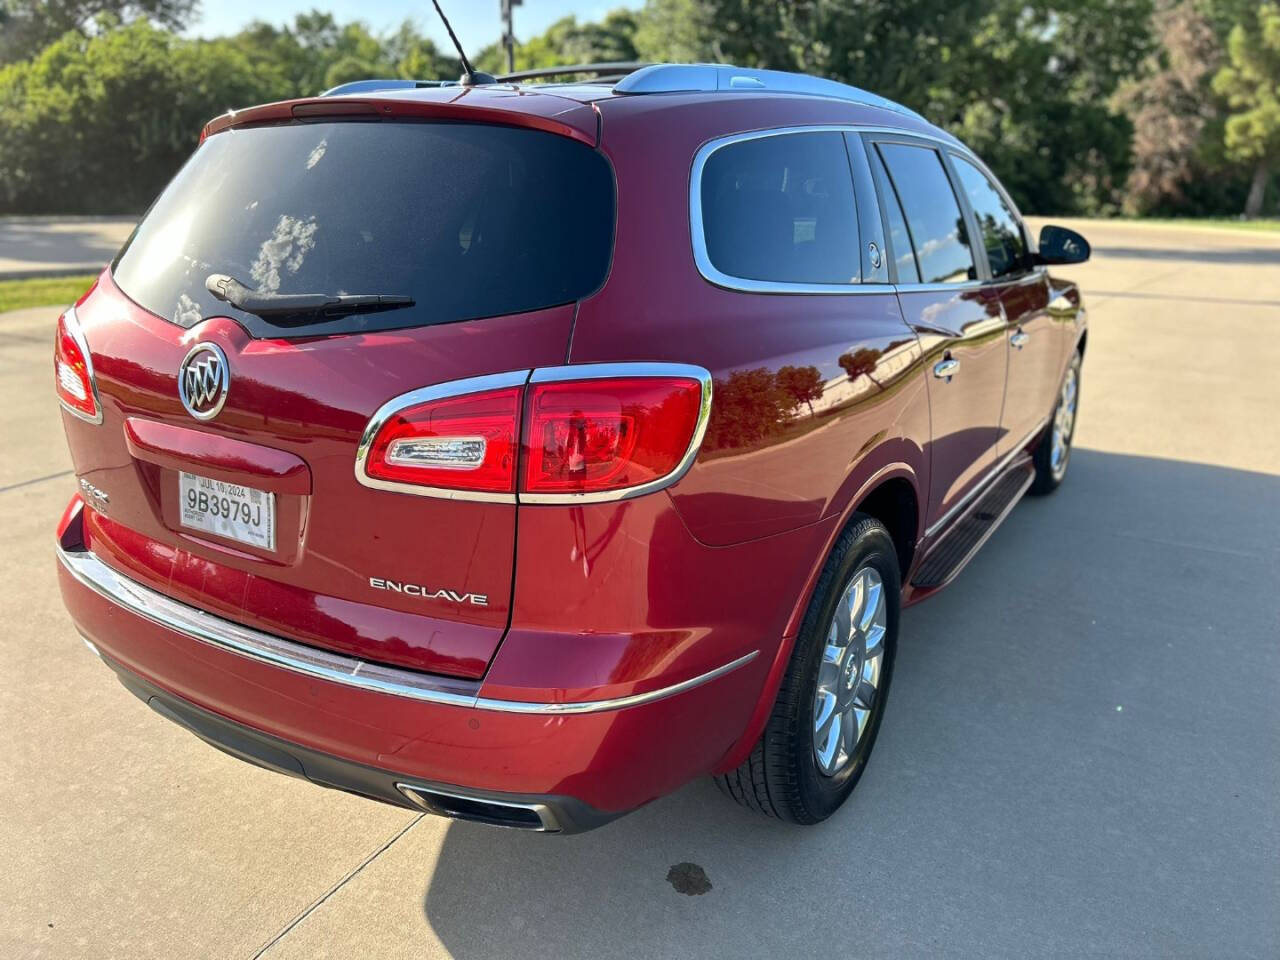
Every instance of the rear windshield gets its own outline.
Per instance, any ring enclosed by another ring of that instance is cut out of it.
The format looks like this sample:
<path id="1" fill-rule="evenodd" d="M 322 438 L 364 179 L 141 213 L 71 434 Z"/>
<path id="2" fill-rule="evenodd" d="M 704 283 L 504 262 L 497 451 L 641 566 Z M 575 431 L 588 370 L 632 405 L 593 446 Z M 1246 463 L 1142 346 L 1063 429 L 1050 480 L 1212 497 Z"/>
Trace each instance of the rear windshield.
<path id="1" fill-rule="evenodd" d="M 317 335 L 416 326 L 522 312 L 575 301 L 601 286 L 610 263 L 615 204 L 612 172 L 603 157 L 588 146 L 551 133 L 498 126 L 428 122 L 312 122 L 229 130 L 210 137 L 166 188 L 119 254 L 112 271 L 117 285 L 142 307 L 185 328 L 213 315 L 234 316 L 255 336 Z M 240 311 L 208 293 L 204 282 L 210 273 L 228 274 L 261 293 L 379 294 L 413 297 L 413 307 L 376 313 L 268 321 Z"/>

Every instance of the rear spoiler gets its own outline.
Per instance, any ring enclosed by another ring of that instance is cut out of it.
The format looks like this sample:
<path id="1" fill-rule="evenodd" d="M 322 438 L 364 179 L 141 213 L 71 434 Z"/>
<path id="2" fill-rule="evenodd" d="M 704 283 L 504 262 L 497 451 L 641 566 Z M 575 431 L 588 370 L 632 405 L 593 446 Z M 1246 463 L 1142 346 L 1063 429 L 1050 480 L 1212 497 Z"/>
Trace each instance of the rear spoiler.
<path id="1" fill-rule="evenodd" d="M 317 97 L 278 102 L 225 113 L 209 121 L 202 130 L 199 141 L 231 128 L 312 119 L 361 117 L 395 119 L 428 119 L 486 123 L 535 129 L 568 137 L 595 148 L 598 141 L 598 113 L 591 106 L 557 96 L 522 91 L 512 86 L 490 87 L 444 87 L 396 91 L 400 96 L 381 95 Z"/>

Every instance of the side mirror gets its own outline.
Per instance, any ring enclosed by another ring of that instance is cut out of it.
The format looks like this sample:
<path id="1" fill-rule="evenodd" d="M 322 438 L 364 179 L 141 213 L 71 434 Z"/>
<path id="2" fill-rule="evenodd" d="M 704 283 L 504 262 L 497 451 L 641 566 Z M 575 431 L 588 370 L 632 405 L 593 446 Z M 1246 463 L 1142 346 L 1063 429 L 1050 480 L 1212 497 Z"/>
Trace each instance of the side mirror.
<path id="1" fill-rule="evenodd" d="M 1087 240 L 1080 234 L 1067 228 L 1053 225 L 1045 225 L 1040 232 L 1037 260 L 1039 264 L 1055 265 L 1083 263 L 1090 258 L 1091 248 Z"/>

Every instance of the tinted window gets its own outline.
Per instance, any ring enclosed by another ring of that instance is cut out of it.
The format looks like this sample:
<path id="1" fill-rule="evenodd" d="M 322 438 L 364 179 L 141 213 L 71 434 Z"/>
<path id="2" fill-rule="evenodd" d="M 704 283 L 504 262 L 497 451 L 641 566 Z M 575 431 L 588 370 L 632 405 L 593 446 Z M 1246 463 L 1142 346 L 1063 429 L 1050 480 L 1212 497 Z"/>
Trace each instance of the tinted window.
<path id="1" fill-rule="evenodd" d="M 961 282 L 977 278 L 976 271 L 963 216 L 939 154 L 934 149 L 900 144 L 879 144 L 879 148 L 903 207 L 922 279 L 926 283 Z"/>
<path id="2" fill-rule="evenodd" d="M 997 278 L 1021 271 L 1026 263 L 1026 244 L 1016 216 L 1002 195 L 985 174 L 965 158 L 953 155 L 957 173 L 980 227 L 992 275 Z"/>
<path id="3" fill-rule="evenodd" d="M 113 276 L 124 291 L 145 308 L 186 328 L 211 315 L 232 315 L 257 336 L 280 336 L 282 328 L 214 299 L 204 288 L 209 273 L 229 273 L 251 288 L 280 293 L 331 293 L 409 295 L 416 306 L 387 312 L 286 323 L 289 330 L 314 334 L 422 325 L 519 312 L 570 302 L 591 292 L 603 282 L 611 255 L 615 203 L 612 174 L 604 158 L 587 146 L 547 132 L 474 124 L 375 122 L 323 122 L 228 130 L 208 138 L 166 189 L 118 257 Z"/>
<path id="4" fill-rule="evenodd" d="M 765 281 L 811 283 L 849 283 L 858 280 L 858 237 L 852 183 L 843 135 L 835 131 L 762 137 L 733 143 L 714 151 L 705 163 L 701 185 L 701 210 L 708 258 L 717 270 L 732 277 Z"/>
<path id="5" fill-rule="evenodd" d="M 920 276 L 907 227 L 899 199 L 877 152 L 874 162 L 876 164 L 881 196 L 889 226 L 889 241 L 895 262 L 897 283 L 920 283 Z"/>

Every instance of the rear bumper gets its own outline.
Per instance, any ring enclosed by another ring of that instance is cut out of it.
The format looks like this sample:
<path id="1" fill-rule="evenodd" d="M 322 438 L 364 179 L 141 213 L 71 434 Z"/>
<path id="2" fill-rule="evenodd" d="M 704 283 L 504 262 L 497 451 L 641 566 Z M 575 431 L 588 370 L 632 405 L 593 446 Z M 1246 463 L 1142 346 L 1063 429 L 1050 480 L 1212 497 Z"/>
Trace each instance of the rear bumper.
<path id="1" fill-rule="evenodd" d="M 272 771 L 396 805 L 440 815 L 541 832 L 574 833 L 592 829 L 612 820 L 619 814 L 601 812 L 572 797 L 503 794 L 464 790 L 451 785 L 420 783 L 408 777 L 325 754 L 267 734 L 204 709 L 164 691 L 97 651 L 102 660 L 115 671 L 124 687 L 165 718 L 181 726 L 205 742 L 237 758 Z"/>
<path id="2" fill-rule="evenodd" d="M 486 820 L 485 808 L 467 804 L 469 800 L 533 812 L 538 821 L 515 824 L 565 832 L 587 829 L 675 789 L 692 778 L 711 771 L 743 734 L 764 682 L 768 657 L 749 655 L 662 689 L 610 700 L 564 701 L 563 691 L 548 690 L 541 700 L 502 700 L 481 696 L 482 684 L 373 665 L 259 633 L 172 600 L 114 571 L 77 542 L 78 522 L 70 522 L 58 547 L 62 597 L 79 631 L 132 690 L 161 713 L 230 753 L 267 767 L 400 805 Z"/>

